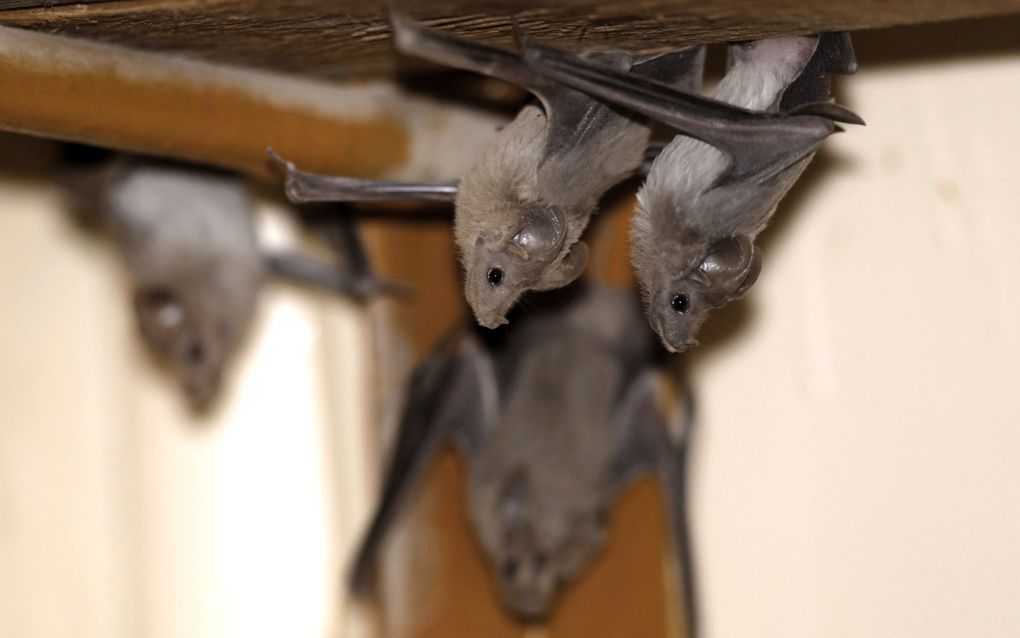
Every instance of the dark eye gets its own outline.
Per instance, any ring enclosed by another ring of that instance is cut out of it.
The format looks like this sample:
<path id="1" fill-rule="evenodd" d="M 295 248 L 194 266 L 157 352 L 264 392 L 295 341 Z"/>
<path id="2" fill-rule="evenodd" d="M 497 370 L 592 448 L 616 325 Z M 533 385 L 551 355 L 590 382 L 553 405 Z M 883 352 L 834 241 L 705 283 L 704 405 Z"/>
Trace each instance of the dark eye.
<path id="1" fill-rule="evenodd" d="M 686 313 L 690 305 L 689 297 L 683 293 L 679 293 L 673 297 L 670 305 L 675 312 L 682 314 Z"/>
<path id="2" fill-rule="evenodd" d="M 504 579 L 511 580 L 515 577 L 518 571 L 519 565 L 517 561 L 511 558 L 507 558 L 501 565 L 501 571 Z"/>
<path id="3" fill-rule="evenodd" d="M 188 362 L 193 365 L 197 365 L 201 364 L 205 356 L 204 349 L 201 343 L 194 341 L 187 347 L 186 355 Z"/>
<path id="4" fill-rule="evenodd" d="M 488 283 L 493 286 L 497 286 L 502 283 L 504 274 L 502 269 L 497 267 L 489 269 L 486 276 Z"/>

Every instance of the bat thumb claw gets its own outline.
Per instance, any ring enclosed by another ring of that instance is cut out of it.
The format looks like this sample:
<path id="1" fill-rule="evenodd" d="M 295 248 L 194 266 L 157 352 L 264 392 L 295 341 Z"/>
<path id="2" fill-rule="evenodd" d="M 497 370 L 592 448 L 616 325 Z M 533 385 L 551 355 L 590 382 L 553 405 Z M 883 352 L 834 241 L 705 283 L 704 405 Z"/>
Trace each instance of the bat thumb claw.
<path id="1" fill-rule="evenodd" d="M 266 154 L 268 159 L 273 165 L 284 169 L 289 172 L 295 169 L 294 163 L 286 160 L 274 151 L 271 147 L 267 147 Z"/>

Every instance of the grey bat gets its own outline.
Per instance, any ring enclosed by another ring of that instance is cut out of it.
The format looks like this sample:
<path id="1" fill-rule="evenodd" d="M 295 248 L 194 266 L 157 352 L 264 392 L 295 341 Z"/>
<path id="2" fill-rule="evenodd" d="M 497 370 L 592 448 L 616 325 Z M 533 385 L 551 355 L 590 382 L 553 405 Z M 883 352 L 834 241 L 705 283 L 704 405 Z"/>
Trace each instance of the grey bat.
<path id="1" fill-rule="evenodd" d="M 508 311 L 526 291 L 556 289 L 576 279 L 587 263 L 588 248 L 580 238 L 605 191 L 634 174 L 641 167 L 649 140 L 648 119 L 610 106 L 532 71 L 519 54 L 443 34 L 391 12 L 396 48 L 403 53 L 508 81 L 529 90 L 538 100 L 525 106 L 511 123 L 501 130 L 458 182 L 419 184 L 357 180 L 304 173 L 271 152 L 270 157 L 288 170 L 286 192 L 292 201 L 350 201 L 404 198 L 455 201 L 455 237 L 465 275 L 465 296 L 479 323 L 491 329 L 505 323 Z M 628 75 L 645 76 L 682 89 L 695 90 L 700 86 L 704 49 L 692 47 L 642 59 L 623 52 L 583 54 Z"/>
<path id="2" fill-rule="evenodd" d="M 217 392 L 223 371 L 253 315 L 258 294 L 268 274 L 274 273 L 296 281 L 358 297 L 393 290 L 394 284 L 371 277 L 347 274 L 335 267 L 297 254 L 264 254 L 257 241 L 254 228 L 254 205 L 242 180 L 235 176 L 184 165 L 119 157 L 97 168 L 70 170 L 64 181 L 78 210 L 99 219 L 111 230 L 134 283 L 133 306 L 137 323 L 148 348 L 168 364 L 196 408 L 205 407 Z"/>
<path id="3" fill-rule="evenodd" d="M 666 123 L 682 131 L 653 162 L 639 195 L 637 210 L 631 225 L 632 262 L 646 299 L 648 320 L 667 348 L 677 352 L 697 343 L 694 336 L 710 310 L 742 296 L 755 283 L 761 268 L 761 254 L 753 242 L 824 139 L 838 129 L 834 121 L 863 124 L 858 115 L 829 102 L 828 72 L 853 73 L 857 67 L 848 33 L 817 36 L 769 39 L 731 46 L 728 71 L 710 99 L 682 92 L 653 81 L 624 74 L 604 65 L 543 46 L 525 43 L 525 59 L 539 72 L 593 96 Z"/>
<path id="4" fill-rule="evenodd" d="M 638 474 L 651 472 L 662 480 L 680 554 L 686 553 L 682 476 L 682 446 L 668 437 L 666 420 L 656 401 L 656 363 L 661 350 L 643 317 L 638 296 L 634 292 L 577 283 L 568 289 L 535 296 L 535 306 L 516 310 L 508 330 L 496 333 L 469 332 L 459 340 L 448 337 L 417 369 L 413 375 L 379 505 L 352 569 L 351 583 L 354 593 L 365 593 L 381 544 L 437 450 L 447 443 L 458 446 L 467 458 L 470 522 L 492 564 L 506 605 L 521 618 L 534 619 L 547 615 L 559 590 L 605 545 L 606 518 L 616 494 Z"/>

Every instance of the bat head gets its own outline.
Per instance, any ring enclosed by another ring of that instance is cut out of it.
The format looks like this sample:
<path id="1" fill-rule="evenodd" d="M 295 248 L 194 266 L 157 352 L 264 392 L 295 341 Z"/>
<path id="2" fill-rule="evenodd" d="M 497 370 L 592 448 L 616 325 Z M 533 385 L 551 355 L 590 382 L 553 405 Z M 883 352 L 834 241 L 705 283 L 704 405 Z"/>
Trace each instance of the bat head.
<path id="1" fill-rule="evenodd" d="M 156 284 L 139 287 L 134 296 L 134 309 L 138 325 L 149 349 L 165 363 L 181 381 L 191 403 L 198 408 L 205 407 L 218 390 L 224 366 L 235 339 L 238 326 L 230 316 L 210 304 L 194 291 L 171 285 Z"/>
<path id="2" fill-rule="evenodd" d="M 147 347 L 182 383 L 191 402 L 195 408 L 204 408 L 216 394 L 224 366 L 252 315 L 257 295 L 265 274 L 265 263 L 255 235 L 252 205 L 243 184 L 235 178 L 193 168 L 155 162 L 132 163 L 107 187 L 104 210 L 134 283 L 133 305 L 135 317 Z"/>
<path id="3" fill-rule="evenodd" d="M 475 237 L 472 248 L 463 255 L 465 274 L 465 295 L 479 323 L 489 329 L 507 323 L 506 315 L 524 293 L 530 290 L 547 290 L 565 286 L 579 276 L 587 262 L 588 250 L 583 241 L 566 246 L 566 232 L 563 214 L 551 208 L 538 207 L 528 210 L 502 231 L 482 231 Z"/>
<path id="4" fill-rule="evenodd" d="M 564 499 L 541 494 L 522 466 L 494 481 L 484 483 L 474 501 L 482 505 L 475 519 L 482 540 L 495 566 L 497 580 L 505 600 L 514 613 L 526 620 L 537 620 L 547 615 L 561 586 L 575 575 L 591 555 L 603 546 L 606 533 L 606 513 L 604 499 L 576 494 L 576 498 Z"/>
<path id="5" fill-rule="evenodd" d="M 746 235 L 723 237 L 708 245 L 704 258 L 693 267 L 678 276 L 669 272 L 666 264 L 656 272 L 650 285 L 646 285 L 649 321 L 665 347 L 672 352 L 680 352 L 698 343 L 694 337 L 710 310 L 742 296 L 755 282 L 761 270 L 761 254 Z"/>

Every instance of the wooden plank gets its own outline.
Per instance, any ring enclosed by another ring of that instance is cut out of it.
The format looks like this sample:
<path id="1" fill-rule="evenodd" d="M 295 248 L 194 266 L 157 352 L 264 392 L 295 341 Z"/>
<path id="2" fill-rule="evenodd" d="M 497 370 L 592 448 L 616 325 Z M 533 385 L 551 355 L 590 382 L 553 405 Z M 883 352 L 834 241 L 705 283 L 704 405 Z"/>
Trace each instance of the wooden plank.
<path id="1" fill-rule="evenodd" d="M 445 102 L 382 80 L 347 86 L 257 71 L 245 70 L 0 26 L 0 129 L 212 164 L 264 177 L 272 176 L 264 152 L 269 145 L 307 170 L 372 177 L 447 179 L 457 176 L 468 161 L 463 158 L 453 166 L 445 158 L 469 154 L 505 117 L 476 108 Z M 436 145 L 459 149 L 438 159 L 418 150 Z"/>
<path id="2" fill-rule="evenodd" d="M 176 52 L 214 61 L 336 78 L 391 74 L 399 65 L 391 47 L 382 3 L 377 0 L 292 0 L 285 3 L 269 0 L 122 0 L 86 5 L 40 7 L 0 12 L 1 24 L 112 42 L 148 50 Z M 503 45 L 512 44 L 510 22 L 513 17 L 538 40 L 576 50 L 601 46 L 645 50 L 686 43 L 718 42 L 777 35 L 835 30 L 856 30 L 999 15 L 1020 12 L 1020 0 L 923 0 L 835 2 L 820 0 L 636 0 L 596 3 L 584 0 L 406 0 L 397 3 L 406 13 L 450 32 Z"/>

